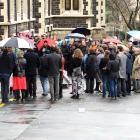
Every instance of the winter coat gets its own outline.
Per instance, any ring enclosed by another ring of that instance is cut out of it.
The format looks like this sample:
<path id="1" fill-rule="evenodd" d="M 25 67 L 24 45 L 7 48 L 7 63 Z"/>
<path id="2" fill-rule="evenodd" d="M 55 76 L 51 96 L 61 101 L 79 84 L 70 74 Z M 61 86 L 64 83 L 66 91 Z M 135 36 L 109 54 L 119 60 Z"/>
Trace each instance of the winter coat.
<path id="1" fill-rule="evenodd" d="M 126 73 L 129 74 L 133 73 L 132 72 L 133 66 L 133 56 L 129 53 L 126 54 L 127 58 L 126 69 Z"/>
<path id="2" fill-rule="evenodd" d="M 104 54 L 102 53 L 101 53 L 97 55 L 97 65 L 99 69 L 99 65 L 102 58 L 104 58 Z"/>
<path id="3" fill-rule="evenodd" d="M 108 71 L 107 67 L 109 60 L 109 58 L 102 58 L 100 62 L 99 67 L 101 74 L 105 75 L 109 75 L 109 71 Z"/>
<path id="4" fill-rule="evenodd" d="M 133 66 L 132 77 L 135 79 L 140 79 L 140 55 L 138 55 L 135 59 Z"/>
<path id="5" fill-rule="evenodd" d="M 48 76 L 54 76 L 54 77 L 59 75 L 59 70 L 60 70 L 62 65 L 61 56 L 60 55 L 55 53 L 50 53 L 52 54 L 48 54 L 47 59 L 46 58 L 47 63 L 46 67 L 48 68 L 47 72 Z"/>
<path id="6" fill-rule="evenodd" d="M 40 76 L 47 77 L 48 75 L 48 70 L 47 72 L 48 68 L 47 61 L 48 57 L 47 59 L 48 55 L 46 53 L 44 56 L 40 57 L 40 61 L 39 74 Z"/>
<path id="7" fill-rule="evenodd" d="M 119 61 L 117 60 L 109 60 L 107 67 L 107 68 L 109 72 L 109 78 L 112 79 L 117 79 L 119 76 Z"/>
<path id="8" fill-rule="evenodd" d="M 93 54 L 89 54 L 87 59 L 86 70 L 86 75 L 89 77 L 95 77 L 96 76 L 97 68 L 97 58 L 95 53 L 91 53 Z"/>
<path id="9" fill-rule="evenodd" d="M 8 54 L 2 53 L 0 56 L 0 74 L 6 74 L 10 75 L 13 71 L 14 64 L 11 58 Z"/>
<path id="10" fill-rule="evenodd" d="M 26 76 L 25 75 L 26 61 L 26 59 L 19 57 L 21 58 L 17 58 L 15 66 L 13 72 L 13 76 L 20 77 Z"/>
<path id="11" fill-rule="evenodd" d="M 29 76 L 36 76 L 37 74 L 37 68 L 39 68 L 40 63 L 38 55 L 34 52 L 32 51 L 28 51 L 27 54 L 26 52 L 24 56 L 27 62 L 27 66 L 25 70 L 26 71 L 26 75 Z"/>
<path id="12" fill-rule="evenodd" d="M 119 78 L 126 79 L 126 70 L 127 56 L 123 53 L 125 52 L 119 52 L 117 55 L 117 59 L 119 60 L 120 64 L 119 77 Z"/>
<path id="13" fill-rule="evenodd" d="M 72 58 L 72 65 L 71 63 L 72 67 L 72 72 L 73 76 L 80 76 L 82 73 L 82 67 L 81 69 L 82 65 L 82 59 L 76 58 Z"/>

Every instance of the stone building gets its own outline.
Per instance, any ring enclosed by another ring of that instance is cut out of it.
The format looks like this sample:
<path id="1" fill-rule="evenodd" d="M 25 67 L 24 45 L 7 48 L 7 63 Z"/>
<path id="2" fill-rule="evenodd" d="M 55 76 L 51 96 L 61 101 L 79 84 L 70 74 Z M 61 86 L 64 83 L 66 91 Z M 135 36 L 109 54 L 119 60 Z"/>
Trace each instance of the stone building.
<path id="1" fill-rule="evenodd" d="M 35 19 L 33 17 L 33 11 L 32 13 L 33 5 L 32 7 L 33 0 L 0 0 L 0 35 L 4 37 L 6 37 L 10 36 L 14 34 L 16 34 L 22 31 L 31 30 L 29 31 L 34 31 L 34 23 Z"/>
<path id="2" fill-rule="evenodd" d="M 17 34 L 19 32 L 27 30 L 31 31 L 32 33 L 41 34 L 46 33 L 50 35 L 63 35 L 77 27 L 85 27 L 93 31 L 97 32 L 102 30 L 105 26 L 105 0 L 0 0 L 0 35 L 4 35 L 5 37 L 10 36 L 13 34 Z"/>

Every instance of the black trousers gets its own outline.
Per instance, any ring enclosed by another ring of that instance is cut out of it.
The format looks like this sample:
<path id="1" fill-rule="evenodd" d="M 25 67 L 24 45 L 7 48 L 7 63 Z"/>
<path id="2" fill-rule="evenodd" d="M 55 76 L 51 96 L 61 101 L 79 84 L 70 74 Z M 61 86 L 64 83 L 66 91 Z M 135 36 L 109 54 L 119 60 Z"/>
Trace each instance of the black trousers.
<path id="1" fill-rule="evenodd" d="M 131 74 L 127 74 L 126 89 L 129 95 L 131 92 Z"/>
<path id="2" fill-rule="evenodd" d="M 60 71 L 59 84 L 59 98 L 62 98 L 63 96 L 63 82 L 62 71 Z"/>
<path id="3" fill-rule="evenodd" d="M 27 78 L 27 88 L 26 97 L 30 97 L 28 96 L 32 97 L 36 97 L 36 91 L 37 87 L 36 82 L 36 76 L 29 76 L 25 77 Z"/>
<path id="4" fill-rule="evenodd" d="M 9 84 L 10 74 L 9 76 L 7 75 L 0 75 L 1 89 L 2 102 L 4 103 L 8 102 L 9 86 Z"/>
<path id="5" fill-rule="evenodd" d="M 94 89 L 94 77 L 86 77 L 86 90 L 92 93 L 94 91 L 93 87 Z"/>

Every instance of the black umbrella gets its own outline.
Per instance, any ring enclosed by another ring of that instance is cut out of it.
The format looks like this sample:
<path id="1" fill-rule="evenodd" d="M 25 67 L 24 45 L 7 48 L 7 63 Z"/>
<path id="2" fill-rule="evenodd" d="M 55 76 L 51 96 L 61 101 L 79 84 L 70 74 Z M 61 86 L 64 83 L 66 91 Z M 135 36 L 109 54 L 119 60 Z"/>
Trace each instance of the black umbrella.
<path id="1" fill-rule="evenodd" d="M 90 30 L 86 28 L 80 27 L 77 28 L 72 31 L 72 33 L 79 33 L 84 35 L 87 36 L 91 34 Z"/>

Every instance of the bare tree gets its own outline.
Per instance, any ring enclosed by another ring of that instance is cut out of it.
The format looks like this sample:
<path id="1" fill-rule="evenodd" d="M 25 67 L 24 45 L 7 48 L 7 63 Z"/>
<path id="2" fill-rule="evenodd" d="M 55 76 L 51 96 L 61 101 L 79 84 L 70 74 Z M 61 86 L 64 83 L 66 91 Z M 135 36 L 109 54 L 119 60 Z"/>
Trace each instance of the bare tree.
<path id="1" fill-rule="evenodd" d="M 123 19 L 127 27 L 131 30 L 140 28 L 140 21 L 135 20 L 138 18 L 136 17 L 140 17 L 140 0 L 107 0 L 107 3 L 112 11 L 112 15 L 114 11 L 116 13 L 113 15 L 117 16 L 121 15 L 121 16 Z M 116 16 L 115 18 L 117 18 Z"/>

